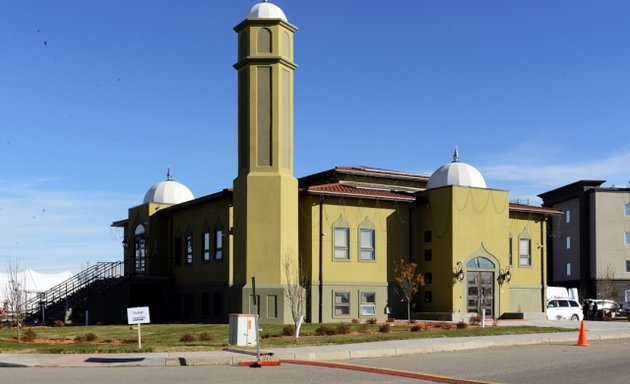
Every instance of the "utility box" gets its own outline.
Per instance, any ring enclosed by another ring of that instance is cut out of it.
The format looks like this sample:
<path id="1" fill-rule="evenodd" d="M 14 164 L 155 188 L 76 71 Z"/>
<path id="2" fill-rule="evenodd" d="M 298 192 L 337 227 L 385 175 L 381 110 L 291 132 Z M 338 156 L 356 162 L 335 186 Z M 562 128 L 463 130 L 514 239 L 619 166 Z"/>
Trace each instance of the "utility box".
<path id="1" fill-rule="evenodd" d="M 237 314 L 233 313 L 229 315 L 229 344 L 240 346 L 256 346 L 256 332 L 255 325 L 256 323 L 254 314 Z"/>

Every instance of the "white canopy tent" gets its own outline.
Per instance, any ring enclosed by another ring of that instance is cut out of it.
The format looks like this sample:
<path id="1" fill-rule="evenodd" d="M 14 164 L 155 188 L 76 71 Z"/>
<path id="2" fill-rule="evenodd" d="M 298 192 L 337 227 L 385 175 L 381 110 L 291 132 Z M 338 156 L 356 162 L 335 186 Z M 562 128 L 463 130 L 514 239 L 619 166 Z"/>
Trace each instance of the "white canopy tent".
<path id="1" fill-rule="evenodd" d="M 74 275 L 69 271 L 65 271 L 57 273 L 42 273 L 29 269 L 17 273 L 18 281 L 24 286 L 20 288 L 26 292 L 29 299 L 35 296 L 37 293 L 44 292 L 53 287 L 69 279 Z M 7 290 L 9 287 L 10 276 L 6 273 L 0 272 L 0 303 L 4 302 L 7 295 Z"/>

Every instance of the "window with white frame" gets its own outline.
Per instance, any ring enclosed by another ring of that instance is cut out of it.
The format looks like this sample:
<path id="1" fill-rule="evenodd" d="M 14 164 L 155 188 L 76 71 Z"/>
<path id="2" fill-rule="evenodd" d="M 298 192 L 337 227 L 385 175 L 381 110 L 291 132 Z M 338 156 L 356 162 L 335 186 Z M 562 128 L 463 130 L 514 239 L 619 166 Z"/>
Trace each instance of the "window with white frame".
<path id="1" fill-rule="evenodd" d="M 571 248 L 571 238 L 572 237 L 568 236 L 566 238 L 566 248 L 567 250 Z"/>
<path id="2" fill-rule="evenodd" d="M 519 239 L 519 265 L 522 266 L 531 266 L 531 240 L 529 239 L 521 239 L 523 238 Z"/>
<path id="3" fill-rule="evenodd" d="M 571 276 L 571 263 L 567 263 L 566 266 L 566 277 Z"/>
<path id="4" fill-rule="evenodd" d="M 625 243 L 626 245 L 630 245 L 630 232 L 625 232 Z"/>
<path id="5" fill-rule="evenodd" d="M 375 260 L 375 230 L 367 228 L 362 228 L 359 230 L 360 254 L 360 260 L 368 260 L 372 261 Z"/>
<path id="6" fill-rule="evenodd" d="M 192 235 L 186 235 L 185 240 L 185 264 L 190 265 L 193 263 L 193 252 Z"/>
<path id="7" fill-rule="evenodd" d="M 145 273 L 146 253 L 145 228 L 141 223 L 136 228 L 134 232 L 135 263 L 135 273 Z"/>
<path id="8" fill-rule="evenodd" d="M 630 203 L 626 203 L 624 206 L 624 210 L 625 216 L 630 216 Z"/>
<path id="9" fill-rule="evenodd" d="M 350 316 L 350 292 L 334 292 L 334 316 Z"/>
<path id="10" fill-rule="evenodd" d="M 215 232 L 215 239 L 214 257 L 215 261 L 219 262 L 222 261 L 223 257 L 223 230 L 221 229 L 216 229 Z"/>
<path id="11" fill-rule="evenodd" d="M 570 223 L 571 221 L 571 212 L 570 210 L 566 210 L 565 215 L 565 221 L 566 223 Z"/>
<path id="12" fill-rule="evenodd" d="M 211 239 L 210 232 L 206 231 L 202 233 L 202 238 L 203 242 L 202 247 L 202 261 L 205 262 L 209 262 L 211 257 L 210 249 L 211 245 Z"/>
<path id="13" fill-rule="evenodd" d="M 345 227 L 334 227 L 334 240 L 333 238 L 334 245 L 334 260 L 349 260 L 349 228 Z"/>
<path id="14" fill-rule="evenodd" d="M 360 316 L 373 316 L 376 314 L 375 297 L 375 292 L 361 292 L 361 299 Z"/>

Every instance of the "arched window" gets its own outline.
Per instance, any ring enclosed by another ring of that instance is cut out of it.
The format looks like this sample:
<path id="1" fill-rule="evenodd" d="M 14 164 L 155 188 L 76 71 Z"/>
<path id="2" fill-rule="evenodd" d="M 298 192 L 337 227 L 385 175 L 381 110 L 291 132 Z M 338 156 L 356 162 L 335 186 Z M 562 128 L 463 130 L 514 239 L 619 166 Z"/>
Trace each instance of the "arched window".
<path id="1" fill-rule="evenodd" d="M 495 267 L 494 263 L 490 260 L 484 257 L 478 257 L 471 259 L 467 264 L 467 269 L 494 269 Z"/>
<path id="2" fill-rule="evenodd" d="M 261 53 L 270 53 L 272 52 L 272 48 L 271 31 L 268 29 L 264 28 L 258 31 L 258 52 Z"/>
<path id="3" fill-rule="evenodd" d="M 333 225 L 333 260 L 350 260 L 350 231 L 349 224 L 341 217 L 337 219 Z"/>
<path id="4" fill-rule="evenodd" d="M 134 232 L 135 258 L 135 265 L 134 269 L 135 273 L 143 274 L 145 272 L 146 254 L 146 250 L 145 229 L 143 225 L 139 224 L 136 228 Z"/>

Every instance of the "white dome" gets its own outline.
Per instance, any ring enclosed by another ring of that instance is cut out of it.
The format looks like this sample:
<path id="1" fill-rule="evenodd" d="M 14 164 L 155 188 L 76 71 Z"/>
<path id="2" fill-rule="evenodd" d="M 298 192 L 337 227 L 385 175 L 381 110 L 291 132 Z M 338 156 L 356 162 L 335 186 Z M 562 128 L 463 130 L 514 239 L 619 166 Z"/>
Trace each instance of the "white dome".
<path id="1" fill-rule="evenodd" d="M 286 22 L 287 19 L 283 11 L 277 6 L 271 3 L 264 1 L 253 6 L 246 16 L 246 19 L 250 20 L 261 19 L 280 19 Z"/>
<path id="2" fill-rule="evenodd" d="M 169 168 L 167 175 L 167 180 L 159 182 L 153 185 L 146 193 L 144 197 L 143 203 L 148 203 L 152 202 L 156 203 L 173 204 L 177 204 L 194 199 L 192 192 L 184 185 L 178 182 L 172 180 L 170 169 Z"/>
<path id="3" fill-rule="evenodd" d="M 484 178 L 480 172 L 474 167 L 468 164 L 459 162 L 457 148 L 453 157 L 453 161 L 439 168 L 431 175 L 427 184 L 427 189 L 437 188 L 445 186 L 460 186 L 486 188 L 486 183 Z"/>

